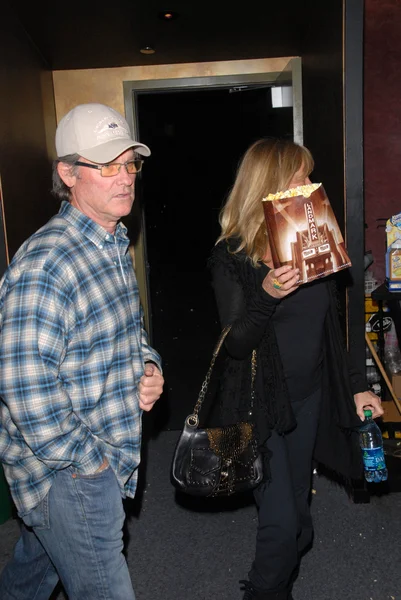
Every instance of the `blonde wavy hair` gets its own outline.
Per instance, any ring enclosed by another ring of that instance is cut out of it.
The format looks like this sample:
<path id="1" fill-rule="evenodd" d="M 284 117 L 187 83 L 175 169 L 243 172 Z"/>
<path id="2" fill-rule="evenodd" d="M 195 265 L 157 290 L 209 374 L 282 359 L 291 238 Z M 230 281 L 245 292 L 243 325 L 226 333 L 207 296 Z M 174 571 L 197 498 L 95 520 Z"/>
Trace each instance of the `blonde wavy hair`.
<path id="1" fill-rule="evenodd" d="M 234 252 L 245 251 L 255 267 L 265 257 L 267 246 L 267 234 L 262 203 L 262 198 L 269 194 L 287 189 L 293 177 L 302 167 L 305 171 L 305 178 L 312 172 L 314 165 L 312 156 L 308 149 L 289 140 L 267 139 L 260 139 L 250 146 L 241 160 L 233 187 L 220 213 L 221 234 L 216 243 L 229 238 L 238 238 L 241 242 Z"/>

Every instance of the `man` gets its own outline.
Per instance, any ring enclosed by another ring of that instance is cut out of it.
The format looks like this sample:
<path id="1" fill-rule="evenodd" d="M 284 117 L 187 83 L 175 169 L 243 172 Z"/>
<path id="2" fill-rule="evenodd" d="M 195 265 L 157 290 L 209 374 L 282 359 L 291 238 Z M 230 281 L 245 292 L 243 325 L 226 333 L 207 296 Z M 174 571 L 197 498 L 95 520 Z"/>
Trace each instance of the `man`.
<path id="1" fill-rule="evenodd" d="M 13 557 L 0 577 L 0 599 L 5 600 L 47 600 L 60 578 L 70 600 L 134 600 L 134 594 L 123 551 L 122 530 L 125 517 L 121 498 L 134 496 L 140 454 L 142 410 L 149 411 L 162 393 L 163 381 L 158 354 L 149 347 L 143 325 L 137 284 L 128 249 L 129 240 L 120 219 L 130 213 L 134 199 L 134 183 L 143 161 L 138 156 L 149 156 L 150 148 L 133 140 L 127 123 L 115 110 L 100 104 L 84 104 L 74 108 L 61 120 L 56 133 L 57 160 L 53 164 L 53 192 L 63 201 L 59 213 L 22 245 L 5 273 L 0 286 L 0 456 L 17 510 L 23 521 L 22 532 Z"/>

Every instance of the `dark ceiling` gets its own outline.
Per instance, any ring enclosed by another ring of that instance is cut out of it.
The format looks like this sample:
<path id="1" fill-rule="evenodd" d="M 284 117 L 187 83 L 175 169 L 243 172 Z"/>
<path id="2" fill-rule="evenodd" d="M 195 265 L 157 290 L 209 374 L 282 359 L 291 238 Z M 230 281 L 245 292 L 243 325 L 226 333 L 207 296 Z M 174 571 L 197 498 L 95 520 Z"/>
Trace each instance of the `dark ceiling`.
<path id="1" fill-rule="evenodd" d="M 243 2 L 175 0 L 166 3 L 153 0 L 125 0 L 62 2 L 56 0 L 14 4 L 9 2 L 21 25 L 39 51 L 48 67 L 54 70 L 110 67 L 242 59 L 285 56 L 298 54 L 303 29 L 302 23 L 306 17 L 306 0 L 271 0 Z M 161 20 L 158 13 L 167 9 L 178 13 L 178 18 L 170 21 Z M 138 50 L 145 45 L 154 46 L 156 54 L 143 56 Z"/>

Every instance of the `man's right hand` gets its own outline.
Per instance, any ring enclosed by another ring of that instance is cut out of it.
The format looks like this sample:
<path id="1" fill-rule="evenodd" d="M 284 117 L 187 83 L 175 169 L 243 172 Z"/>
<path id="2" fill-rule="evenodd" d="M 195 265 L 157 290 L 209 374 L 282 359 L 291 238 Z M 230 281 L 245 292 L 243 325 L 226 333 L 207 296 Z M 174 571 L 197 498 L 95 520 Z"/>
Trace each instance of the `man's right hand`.
<path id="1" fill-rule="evenodd" d="M 101 472 L 106 469 L 109 465 L 107 458 L 104 458 L 102 465 L 99 467 L 95 473 L 96 474 Z"/>

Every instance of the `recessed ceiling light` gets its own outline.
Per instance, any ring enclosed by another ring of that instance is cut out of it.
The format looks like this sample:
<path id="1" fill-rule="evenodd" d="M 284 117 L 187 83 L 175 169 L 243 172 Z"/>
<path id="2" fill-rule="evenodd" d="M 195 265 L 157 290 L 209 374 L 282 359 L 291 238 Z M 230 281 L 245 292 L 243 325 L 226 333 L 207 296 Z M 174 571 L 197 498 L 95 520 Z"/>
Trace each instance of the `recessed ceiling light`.
<path id="1" fill-rule="evenodd" d="M 175 19 L 178 18 L 178 13 L 173 11 L 165 10 L 166 11 L 161 11 L 159 14 L 159 18 L 166 21 L 170 21 Z"/>
<path id="2" fill-rule="evenodd" d="M 155 53 L 155 49 L 152 47 L 148 45 L 144 45 L 140 50 L 141 53 L 146 55 L 150 55 Z"/>

